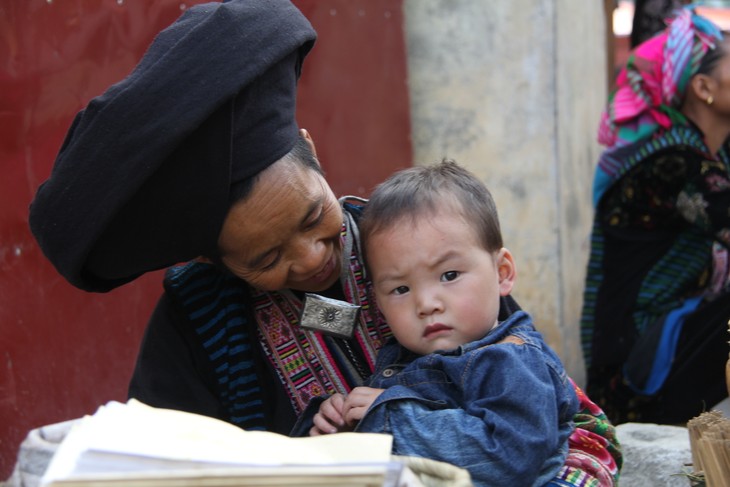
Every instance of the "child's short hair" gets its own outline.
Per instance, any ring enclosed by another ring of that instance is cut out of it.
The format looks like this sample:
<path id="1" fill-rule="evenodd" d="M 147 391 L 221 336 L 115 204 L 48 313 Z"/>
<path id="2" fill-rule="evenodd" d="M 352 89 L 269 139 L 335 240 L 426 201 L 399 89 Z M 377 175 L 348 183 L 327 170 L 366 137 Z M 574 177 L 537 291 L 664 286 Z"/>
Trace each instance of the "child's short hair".
<path id="1" fill-rule="evenodd" d="M 485 249 L 490 252 L 497 251 L 503 247 L 503 243 L 496 206 L 489 190 L 475 175 L 451 160 L 444 160 L 440 163 L 428 166 L 418 166 L 399 171 L 377 186 L 365 208 L 359 227 L 364 248 L 367 253 L 367 242 L 370 236 L 399 222 L 401 218 L 407 217 L 411 218 L 434 213 L 443 208 L 459 212 L 466 222 L 473 227 L 479 240 Z"/>

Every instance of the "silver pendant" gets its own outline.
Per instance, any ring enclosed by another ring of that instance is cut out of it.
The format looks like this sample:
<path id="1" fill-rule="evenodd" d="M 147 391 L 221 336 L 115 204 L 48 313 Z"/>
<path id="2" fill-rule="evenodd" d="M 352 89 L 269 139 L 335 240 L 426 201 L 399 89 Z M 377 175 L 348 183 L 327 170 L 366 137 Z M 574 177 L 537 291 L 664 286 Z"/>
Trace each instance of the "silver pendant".
<path id="1" fill-rule="evenodd" d="M 354 330 L 360 307 L 347 302 L 333 299 L 310 293 L 306 293 L 300 325 L 304 328 L 343 338 L 350 338 L 354 335 Z"/>

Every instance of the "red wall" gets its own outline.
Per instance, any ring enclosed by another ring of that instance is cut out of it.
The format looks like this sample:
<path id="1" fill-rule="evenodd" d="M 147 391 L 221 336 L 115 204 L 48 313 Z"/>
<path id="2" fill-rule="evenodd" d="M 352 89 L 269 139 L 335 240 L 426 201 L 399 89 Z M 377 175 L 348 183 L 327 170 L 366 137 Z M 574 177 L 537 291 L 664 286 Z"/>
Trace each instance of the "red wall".
<path id="1" fill-rule="evenodd" d="M 18 446 L 29 429 L 93 413 L 98 406 L 110 400 L 123 400 L 144 325 L 159 295 L 161 272 L 153 273 L 108 294 L 87 294 L 68 285 L 45 260 L 27 228 L 27 209 L 38 185 L 46 178 L 72 117 L 93 97 L 129 72 L 154 36 L 181 14 L 181 8 L 202 2 L 174 0 L 3 0 L 0 4 L 0 248 L 0 480 L 8 477 L 14 464 Z M 401 0 L 294 0 L 318 31 L 319 39 L 306 62 L 300 83 L 299 122 L 314 136 L 320 158 L 336 193 L 368 195 L 373 186 L 397 168 L 412 164 Z"/>

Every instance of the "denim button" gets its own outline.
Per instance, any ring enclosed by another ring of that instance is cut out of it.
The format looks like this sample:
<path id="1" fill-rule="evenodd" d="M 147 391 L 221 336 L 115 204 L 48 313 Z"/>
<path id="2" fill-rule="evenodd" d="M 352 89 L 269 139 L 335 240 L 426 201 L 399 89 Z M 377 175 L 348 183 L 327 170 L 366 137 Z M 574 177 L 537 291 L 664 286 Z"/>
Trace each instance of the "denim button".
<path id="1" fill-rule="evenodd" d="M 396 372 L 392 369 L 385 369 L 382 373 L 383 376 L 386 377 L 390 377 Z"/>

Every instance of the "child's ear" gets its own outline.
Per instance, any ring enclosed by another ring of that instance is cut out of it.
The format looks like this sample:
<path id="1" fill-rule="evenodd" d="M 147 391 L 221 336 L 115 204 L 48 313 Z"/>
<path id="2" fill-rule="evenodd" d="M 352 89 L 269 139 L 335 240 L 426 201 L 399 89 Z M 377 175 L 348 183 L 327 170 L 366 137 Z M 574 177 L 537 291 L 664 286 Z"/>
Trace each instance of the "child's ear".
<path id="1" fill-rule="evenodd" d="M 503 247 L 499 252 L 496 259 L 496 265 L 499 278 L 499 284 L 500 296 L 506 296 L 511 293 L 516 277 L 516 269 L 513 256 L 509 250 Z"/>

